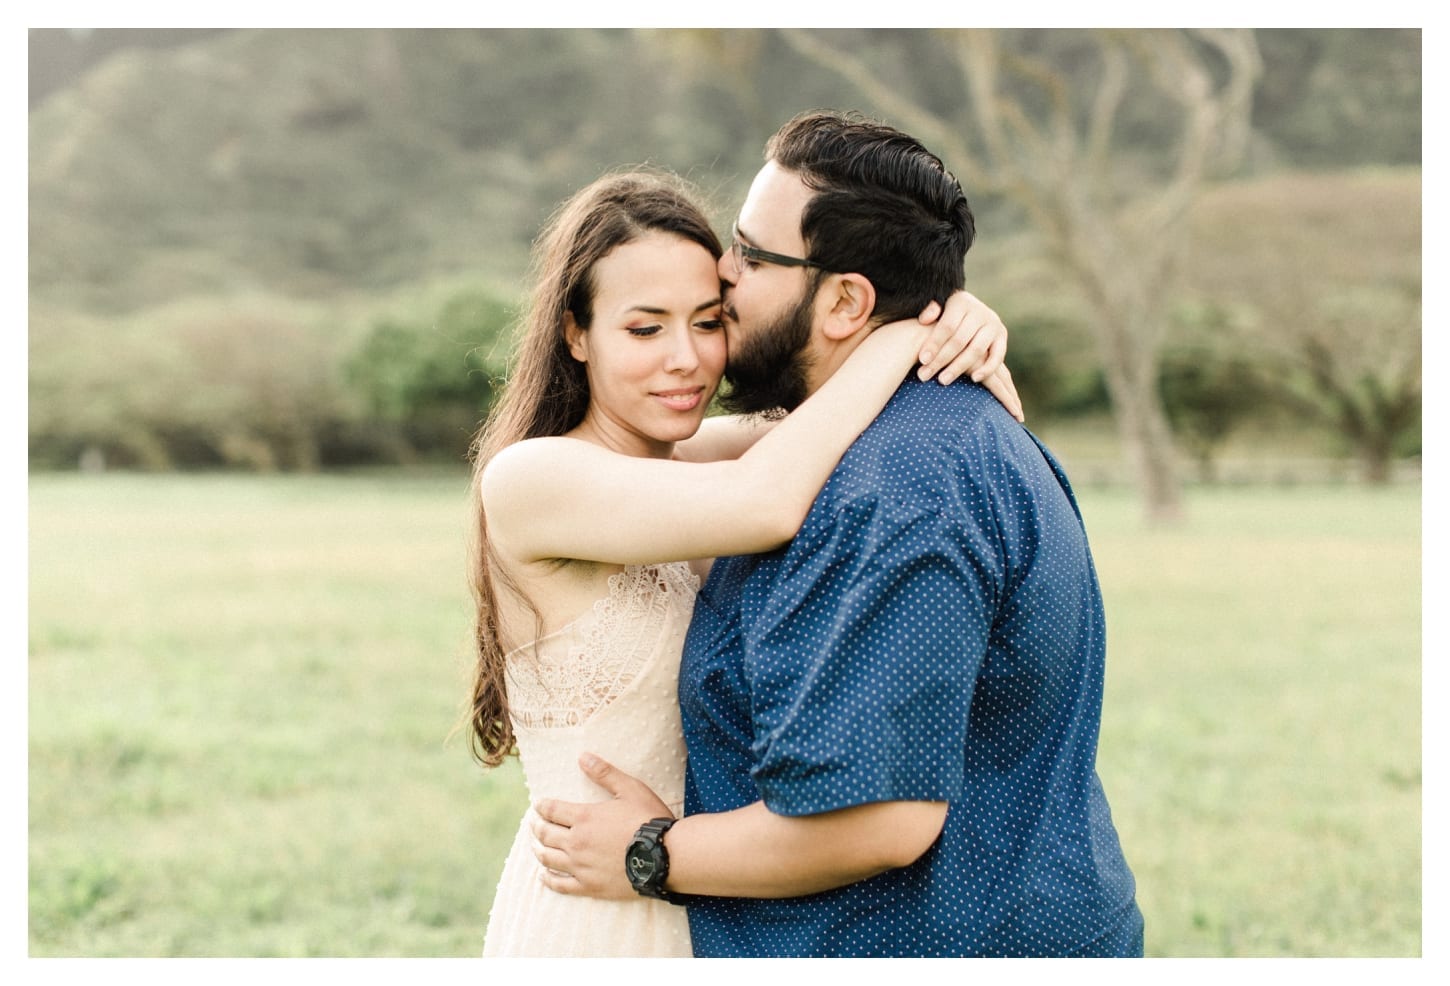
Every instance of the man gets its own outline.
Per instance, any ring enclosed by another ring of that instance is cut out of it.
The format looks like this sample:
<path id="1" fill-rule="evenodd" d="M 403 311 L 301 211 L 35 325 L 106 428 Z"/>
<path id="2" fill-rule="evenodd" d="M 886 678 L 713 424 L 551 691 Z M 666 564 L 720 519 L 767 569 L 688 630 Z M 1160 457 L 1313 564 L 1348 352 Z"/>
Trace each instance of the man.
<path id="1" fill-rule="evenodd" d="M 1095 767 L 1105 651 L 1103 607 L 1085 533 L 1066 477 L 1047 451 L 979 386 L 924 384 L 912 376 L 843 459 L 789 548 L 761 556 L 719 559 L 699 595 L 681 666 L 680 697 L 689 754 L 685 817 L 676 823 L 643 785 L 596 761 L 584 768 L 617 797 L 601 805 L 540 804 L 539 855 L 554 889 L 603 897 L 641 893 L 688 904 L 695 954 L 807 956 L 1142 955 L 1142 918 Z M 912 137 L 854 117 L 806 113 L 776 133 L 740 214 L 731 251 L 722 259 L 733 403 L 741 410 L 790 409 L 815 390 L 876 325 L 915 313 L 963 286 L 962 261 L 975 233 L 971 211 L 955 179 Z"/>

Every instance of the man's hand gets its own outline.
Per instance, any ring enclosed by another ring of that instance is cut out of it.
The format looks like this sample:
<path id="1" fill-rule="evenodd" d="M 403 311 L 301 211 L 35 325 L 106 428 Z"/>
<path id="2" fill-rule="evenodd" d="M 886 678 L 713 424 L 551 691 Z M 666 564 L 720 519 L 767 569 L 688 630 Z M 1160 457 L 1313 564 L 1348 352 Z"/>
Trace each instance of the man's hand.
<path id="1" fill-rule="evenodd" d="M 621 900 L 637 898 L 625 874 L 625 853 L 638 827 L 655 818 L 672 817 L 669 808 L 640 780 L 587 753 L 580 758 L 581 770 L 614 797 L 606 802 L 583 804 L 547 799 L 536 804 L 532 832 L 536 840 L 535 855 L 544 868 L 542 882 L 552 890 L 564 894 Z"/>
<path id="2" fill-rule="evenodd" d="M 1019 395 L 1004 362 L 1007 346 L 1007 329 L 996 312 L 967 291 L 957 291 L 948 298 L 944 309 L 933 301 L 918 317 L 922 324 L 935 326 L 919 356 L 918 378 L 924 381 L 936 377 L 941 384 L 948 384 L 968 372 L 974 382 L 982 383 L 1018 421 L 1025 420 Z"/>

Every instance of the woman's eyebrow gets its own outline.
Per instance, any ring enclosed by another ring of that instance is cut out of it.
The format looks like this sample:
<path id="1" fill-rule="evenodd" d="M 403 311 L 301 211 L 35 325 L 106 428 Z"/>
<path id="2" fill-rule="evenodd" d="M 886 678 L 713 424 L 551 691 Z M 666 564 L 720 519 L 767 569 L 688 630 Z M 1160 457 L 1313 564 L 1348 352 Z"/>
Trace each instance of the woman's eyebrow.
<path id="1" fill-rule="evenodd" d="M 632 306 L 625 312 L 638 312 L 653 315 L 666 315 L 670 313 L 668 309 L 641 304 Z M 700 304 L 692 310 L 692 314 L 720 305 L 722 301 L 722 297 L 718 295 Z"/>

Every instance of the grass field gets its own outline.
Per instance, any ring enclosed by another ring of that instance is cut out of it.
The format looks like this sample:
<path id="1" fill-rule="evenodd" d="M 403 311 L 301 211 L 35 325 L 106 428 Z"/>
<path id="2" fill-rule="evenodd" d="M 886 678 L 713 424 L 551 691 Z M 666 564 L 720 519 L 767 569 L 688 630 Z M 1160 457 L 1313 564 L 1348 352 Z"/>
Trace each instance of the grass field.
<path id="1" fill-rule="evenodd" d="M 456 724 L 467 679 L 469 604 L 463 580 L 463 476 L 225 477 L 34 475 L 29 484 L 29 936 L 31 956 L 469 956 L 480 950 L 494 882 L 525 799 L 514 764 L 487 775 L 472 764 Z M 1139 887 L 1150 956 L 1418 956 L 1421 951 L 1421 546 L 1419 486 L 1374 490 L 1346 486 L 1204 490 L 1189 495 L 1190 522 L 1175 531 L 1145 531 L 1126 492 L 1081 491 L 1106 598 L 1111 643 L 1099 768 Z"/>

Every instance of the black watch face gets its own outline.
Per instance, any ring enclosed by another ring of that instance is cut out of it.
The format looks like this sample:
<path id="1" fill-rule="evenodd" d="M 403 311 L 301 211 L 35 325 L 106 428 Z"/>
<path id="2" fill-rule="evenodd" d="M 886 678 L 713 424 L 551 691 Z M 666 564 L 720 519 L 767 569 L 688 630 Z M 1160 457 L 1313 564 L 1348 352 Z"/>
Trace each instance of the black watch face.
<path id="1" fill-rule="evenodd" d="M 655 861 L 647 854 L 631 848 L 627 861 L 628 872 L 632 881 L 636 883 L 644 883 L 654 874 L 656 867 Z"/>

